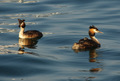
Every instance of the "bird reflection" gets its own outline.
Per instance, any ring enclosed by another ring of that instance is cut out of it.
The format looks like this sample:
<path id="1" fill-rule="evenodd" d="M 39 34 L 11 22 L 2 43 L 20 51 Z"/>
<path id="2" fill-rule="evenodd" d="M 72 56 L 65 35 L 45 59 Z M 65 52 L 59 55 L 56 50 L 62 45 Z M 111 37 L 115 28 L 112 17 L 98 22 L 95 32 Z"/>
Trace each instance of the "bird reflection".
<path id="1" fill-rule="evenodd" d="M 97 73 L 102 71 L 103 70 L 103 66 L 99 60 L 97 58 L 99 57 L 97 51 L 96 53 L 96 49 L 84 50 L 74 49 L 76 50 L 72 50 L 76 53 L 82 52 L 86 51 L 89 51 L 89 60 L 90 64 L 93 63 L 94 63 L 94 67 L 92 64 L 91 68 L 88 68 L 88 70 L 84 70 L 83 68 L 83 70 L 79 70 L 80 72 L 84 72 Z M 82 77 L 82 78 L 84 78 L 85 80 L 86 81 L 91 81 L 96 78 L 98 78 L 96 76 L 90 77 L 92 76 L 86 76 L 86 77 Z M 82 79 L 81 78 L 81 76 L 80 78 L 79 76 L 77 79 Z M 76 79 L 75 77 L 71 79 Z M 98 49 L 98 48 L 97 47 L 97 49 Z"/>
<path id="2" fill-rule="evenodd" d="M 97 62 L 97 59 L 96 59 L 98 56 L 97 52 L 96 54 L 96 49 L 91 49 L 93 50 L 89 50 L 89 62 Z M 102 71 L 102 68 L 93 68 L 88 71 L 92 72 L 96 73 L 94 72 L 98 72 Z"/>
<path id="3" fill-rule="evenodd" d="M 96 62 L 96 60 L 97 62 L 96 57 L 98 57 L 98 54 L 96 53 L 96 49 L 85 50 L 73 49 L 74 52 L 77 53 L 85 51 L 89 51 L 89 62 Z"/>
<path id="4" fill-rule="evenodd" d="M 27 52 L 26 53 L 25 48 L 34 49 L 36 49 L 36 44 L 39 42 L 37 41 L 41 38 L 37 39 L 39 38 L 33 39 L 23 39 L 19 38 L 19 47 L 20 47 L 18 51 L 18 54 L 30 54 L 35 56 L 47 58 L 57 59 L 59 59 L 53 56 L 45 55 L 44 55 L 32 52 Z"/>
<path id="5" fill-rule="evenodd" d="M 96 58 L 98 55 L 96 52 L 96 49 L 91 49 L 93 50 L 89 50 L 89 62 L 96 62 L 97 61 Z"/>
<path id="6" fill-rule="evenodd" d="M 84 50 L 78 50 L 74 49 L 76 50 L 72 50 L 76 53 L 85 51 L 89 51 L 89 62 L 94 63 L 95 61 L 98 65 L 99 64 L 100 67 L 96 68 L 97 67 L 93 68 L 90 68 L 89 72 L 95 73 L 98 72 L 102 71 L 102 68 L 100 63 L 102 63 L 98 61 L 100 60 L 97 60 L 98 54 L 96 53 L 96 49 Z M 93 67 L 93 66 L 92 65 L 92 67 Z"/>
<path id="7" fill-rule="evenodd" d="M 94 73 L 102 71 L 102 68 L 93 68 L 89 70 L 89 71 Z"/>
<path id="8" fill-rule="evenodd" d="M 23 39 L 19 38 L 19 47 L 20 47 L 18 51 L 19 51 L 19 54 L 25 54 L 23 53 L 31 54 L 35 54 L 37 53 L 29 52 L 25 52 L 24 48 L 26 47 L 31 49 L 35 49 L 36 47 L 36 45 L 38 41 L 38 39 Z"/>

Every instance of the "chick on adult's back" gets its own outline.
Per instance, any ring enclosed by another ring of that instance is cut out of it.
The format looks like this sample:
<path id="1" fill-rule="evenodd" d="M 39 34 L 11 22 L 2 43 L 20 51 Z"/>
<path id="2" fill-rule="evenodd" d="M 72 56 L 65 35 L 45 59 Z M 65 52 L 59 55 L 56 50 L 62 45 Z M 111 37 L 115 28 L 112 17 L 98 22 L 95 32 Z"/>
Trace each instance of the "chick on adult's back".
<path id="1" fill-rule="evenodd" d="M 31 30 L 25 31 L 25 27 L 26 25 L 24 21 L 26 20 L 22 19 L 24 20 L 18 19 L 19 23 L 20 30 L 19 34 L 19 38 L 29 38 L 27 39 L 32 38 L 40 38 L 44 35 L 42 33 L 37 30 Z"/>
<path id="2" fill-rule="evenodd" d="M 101 32 L 93 25 L 89 27 L 89 35 L 91 39 L 89 39 L 86 37 L 82 39 L 80 39 L 78 43 L 74 43 L 74 46 L 73 44 L 72 49 L 77 49 L 84 50 L 88 49 L 99 48 L 101 45 L 99 41 L 95 38 L 95 33 L 103 33 Z"/>

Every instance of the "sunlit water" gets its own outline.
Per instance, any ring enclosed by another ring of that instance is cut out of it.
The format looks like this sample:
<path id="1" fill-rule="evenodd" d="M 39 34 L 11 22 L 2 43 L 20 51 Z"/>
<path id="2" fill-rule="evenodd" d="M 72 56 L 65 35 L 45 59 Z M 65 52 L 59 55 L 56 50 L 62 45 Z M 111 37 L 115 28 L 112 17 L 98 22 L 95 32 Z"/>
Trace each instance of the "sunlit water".
<path id="1" fill-rule="evenodd" d="M 23 80 L 24 81 L 120 81 L 120 54 L 120 36 L 119 38 L 120 30 L 119 24 L 120 22 L 120 1 L 116 0 L 115 1 L 111 0 L 107 0 L 103 1 L 99 0 L 46 0 L 0 0 L 0 81 L 19 81 Z M 90 25 L 94 25 L 101 31 L 105 34 L 96 34 L 96 36 L 101 43 L 101 48 L 99 49 L 87 51 L 80 51 L 76 50 L 76 51 L 72 50 L 71 48 L 74 42 L 78 42 L 78 40 L 88 36 L 88 29 Z M 20 41 L 29 41 L 27 40 L 20 40 L 18 37 L 19 30 L 17 18 L 26 19 L 26 30 L 30 30 L 35 29 L 41 31 L 44 35 L 41 39 L 37 40 L 29 40 L 32 44 L 28 47 L 26 46 L 24 47 L 21 45 L 25 43 Z"/>

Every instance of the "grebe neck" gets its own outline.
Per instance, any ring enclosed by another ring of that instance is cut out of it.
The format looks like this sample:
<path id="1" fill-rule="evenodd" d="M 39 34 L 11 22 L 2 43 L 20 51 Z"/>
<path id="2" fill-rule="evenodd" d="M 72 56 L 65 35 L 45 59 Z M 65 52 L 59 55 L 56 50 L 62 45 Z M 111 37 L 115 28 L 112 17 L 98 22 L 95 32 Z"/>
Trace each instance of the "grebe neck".
<path id="1" fill-rule="evenodd" d="M 20 28 L 19 37 L 23 36 L 25 29 L 21 27 Z"/>
<path id="2" fill-rule="evenodd" d="M 25 28 L 20 27 L 20 33 L 24 33 L 25 29 Z"/>
<path id="3" fill-rule="evenodd" d="M 100 43 L 95 36 L 90 36 L 91 40 L 92 40 L 98 44 L 100 45 Z"/>

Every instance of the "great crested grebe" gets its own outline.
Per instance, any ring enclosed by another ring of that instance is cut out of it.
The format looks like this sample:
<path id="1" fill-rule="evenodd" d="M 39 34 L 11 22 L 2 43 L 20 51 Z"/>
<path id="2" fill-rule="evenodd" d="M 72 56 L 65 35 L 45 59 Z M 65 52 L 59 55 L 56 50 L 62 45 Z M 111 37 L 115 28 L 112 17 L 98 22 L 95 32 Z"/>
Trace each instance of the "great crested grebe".
<path id="1" fill-rule="evenodd" d="M 95 33 L 104 33 L 100 31 L 93 25 L 89 27 L 89 35 L 91 39 L 89 39 L 86 37 L 80 40 L 79 41 L 78 43 L 74 43 L 74 46 L 73 44 L 72 49 L 76 49 L 85 50 L 89 49 L 98 48 L 101 46 L 99 41 L 95 38 Z"/>
<path id="2" fill-rule="evenodd" d="M 34 38 L 40 38 L 44 35 L 42 33 L 36 30 L 31 30 L 25 31 L 25 26 L 26 26 L 24 21 L 26 20 L 22 19 L 24 20 L 18 19 L 19 23 L 20 30 L 19 34 L 19 38 L 26 38 L 24 39 L 29 38 L 27 39 L 31 38 L 29 39 Z"/>

